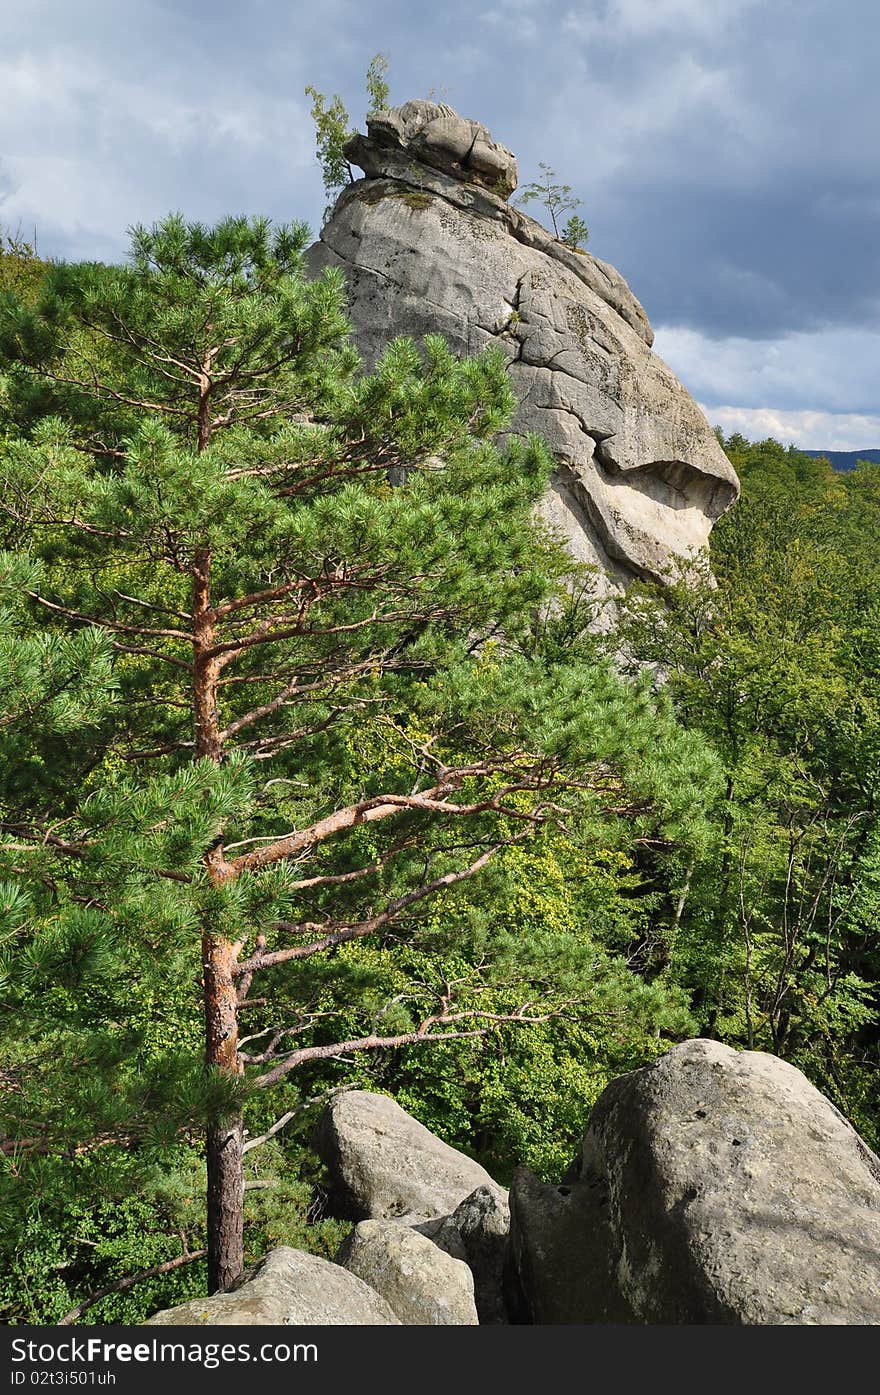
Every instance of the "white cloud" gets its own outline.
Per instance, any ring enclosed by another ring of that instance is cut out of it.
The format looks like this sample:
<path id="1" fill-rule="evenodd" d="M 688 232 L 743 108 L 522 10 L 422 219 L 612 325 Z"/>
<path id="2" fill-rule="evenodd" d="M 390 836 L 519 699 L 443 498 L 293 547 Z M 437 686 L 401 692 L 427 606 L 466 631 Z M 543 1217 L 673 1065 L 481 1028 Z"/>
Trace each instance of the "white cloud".
<path id="1" fill-rule="evenodd" d="M 194 217 L 216 218 L 230 212 L 266 211 L 264 192 L 272 178 L 289 186 L 314 164 L 313 133 L 305 102 L 275 91 L 263 92 L 258 84 L 216 83 L 205 73 L 186 88 L 172 71 L 162 75 L 148 64 L 145 71 L 118 69 L 78 51 L 47 47 L 0 59 L 0 87 L 7 99 L 0 111 L 0 151 L 4 152 L 2 218 L 6 226 L 36 227 L 40 246 L 48 253 L 77 257 L 118 256 L 126 245 L 125 229 L 136 220 L 152 221 L 175 207 Z M 298 215 L 292 207 L 283 216 Z"/>
<path id="2" fill-rule="evenodd" d="M 762 440 L 771 437 L 786 445 L 793 444 L 803 449 L 819 449 L 849 451 L 880 447 L 880 415 L 841 414 L 819 411 L 787 411 L 768 408 L 753 409 L 734 406 L 708 406 L 700 405 L 711 424 L 720 426 L 727 435 L 738 432 L 750 440 Z"/>
<path id="3" fill-rule="evenodd" d="M 507 38 L 511 38 L 522 43 L 533 43 L 539 36 L 539 26 L 533 12 L 544 7 L 545 0 L 500 0 L 492 8 L 479 13 L 478 17 L 479 21 L 498 30 L 503 29 Z"/>
<path id="4" fill-rule="evenodd" d="M 31 0 L 27 5 L 8 2 L 0 14 L 0 224 L 36 231 L 44 255 L 113 258 L 123 253 L 129 223 L 152 221 L 174 207 L 208 222 L 230 212 L 261 212 L 280 220 L 305 216 L 316 226 L 324 204 L 303 85 L 342 94 L 357 124 L 364 110 L 363 72 L 377 48 L 389 52 L 393 101 L 437 90 L 462 112 L 484 121 L 518 155 L 523 183 L 547 160 L 582 199 L 595 253 L 618 266 L 659 322 L 658 350 L 709 411 L 769 413 L 784 436 L 787 420 L 806 430 L 806 413 L 841 436 L 879 410 L 880 334 L 849 326 L 879 324 L 874 74 L 880 61 L 874 0 L 805 0 L 801 24 L 791 24 L 791 7 L 760 0 L 480 0 L 477 6 L 450 0 L 443 7 L 354 0 L 213 0 L 207 26 L 204 0 Z M 755 418 L 747 434 L 773 430 Z"/>
<path id="5" fill-rule="evenodd" d="M 778 339 L 760 340 L 737 337 L 713 339 L 689 328 L 662 326 L 657 329 L 655 349 L 696 397 L 713 404 L 749 403 L 754 408 L 800 413 L 821 412 L 871 417 L 878 400 L 877 384 L 880 379 L 880 332 L 839 328 L 809 333 L 795 333 Z"/>

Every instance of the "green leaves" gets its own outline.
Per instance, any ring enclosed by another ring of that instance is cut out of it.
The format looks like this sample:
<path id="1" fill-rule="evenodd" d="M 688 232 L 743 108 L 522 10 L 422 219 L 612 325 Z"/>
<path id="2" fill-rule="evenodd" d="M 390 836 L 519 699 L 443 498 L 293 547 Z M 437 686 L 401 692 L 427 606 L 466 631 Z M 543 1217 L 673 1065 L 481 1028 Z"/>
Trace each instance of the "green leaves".
<path id="1" fill-rule="evenodd" d="M 313 283 L 304 278 L 302 253 L 309 236 L 304 223 L 273 228 L 266 219 L 227 218 L 212 230 L 174 214 L 152 229 L 133 229 L 131 266 L 54 265 L 46 276 L 39 301 L 32 307 L 11 300 L 0 307 L 0 372 L 7 371 L 9 404 L 21 424 L 55 412 L 78 427 L 78 438 L 109 458 L 140 428 L 144 415 L 154 415 L 192 447 L 242 421 L 267 429 L 294 412 L 328 404 L 356 365 L 357 355 L 344 344 L 343 280 L 335 270 Z"/>
<path id="2" fill-rule="evenodd" d="M 331 100 L 310 84 L 305 87 L 305 95 L 312 99 L 311 116 L 315 126 L 316 156 L 321 169 L 324 191 L 330 201 L 325 209 L 325 220 L 332 215 L 333 201 L 338 190 L 355 181 L 352 168 L 345 154 L 345 145 L 356 132 L 351 126 L 349 114 L 340 96 L 335 93 Z M 371 60 L 366 73 L 366 85 L 368 101 L 367 118 L 387 107 L 390 91 L 386 78 L 389 62 L 386 55 L 378 52 Z"/>
<path id="3" fill-rule="evenodd" d="M 663 671 L 665 691 L 681 721 L 710 741 L 723 768 L 724 791 L 703 853 L 684 876 L 671 969 L 694 990 L 707 1024 L 724 1039 L 773 1050 L 800 1065 L 870 1133 L 874 1127 L 863 1100 L 873 1097 L 878 1038 L 866 1025 L 880 970 L 876 929 L 875 829 L 878 805 L 877 615 L 874 604 L 879 562 L 874 542 L 880 517 L 867 473 L 858 482 L 834 474 L 829 465 L 771 440 L 753 444 L 734 436 L 724 443 L 743 481 L 743 499 L 712 531 L 712 578 L 696 569 L 681 586 L 631 591 L 624 608 L 623 649 Z"/>
<path id="4" fill-rule="evenodd" d="M 119 971 L 124 953 L 114 934 L 112 922 L 106 914 L 88 907 L 70 907 L 60 919 L 50 924 L 30 942 L 20 961 L 20 971 L 25 982 L 39 990 L 57 984 L 71 992 L 91 991 L 95 982 Z"/>
<path id="5" fill-rule="evenodd" d="M 560 240 L 575 251 L 580 249 L 582 244 L 586 244 L 589 238 L 589 230 L 586 222 L 577 215 L 573 215 L 567 220 Z"/>
<path id="6" fill-rule="evenodd" d="M 330 101 L 312 85 L 307 85 L 304 94 L 312 99 L 311 116 L 315 126 L 316 156 L 321 167 L 323 186 L 328 199 L 332 199 L 339 189 L 354 179 L 351 167 L 344 154 L 344 146 L 354 133 L 350 125 L 350 117 L 341 97 L 336 93 Z M 333 206 L 331 201 L 325 209 L 325 220 L 331 215 Z"/>
<path id="7" fill-rule="evenodd" d="M 386 78 L 389 66 L 389 60 L 386 54 L 378 53 L 371 60 L 366 75 L 366 84 L 369 101 L 367 112 L 368 117 L 374 115 L 387 107 L 390 91 Z"/>

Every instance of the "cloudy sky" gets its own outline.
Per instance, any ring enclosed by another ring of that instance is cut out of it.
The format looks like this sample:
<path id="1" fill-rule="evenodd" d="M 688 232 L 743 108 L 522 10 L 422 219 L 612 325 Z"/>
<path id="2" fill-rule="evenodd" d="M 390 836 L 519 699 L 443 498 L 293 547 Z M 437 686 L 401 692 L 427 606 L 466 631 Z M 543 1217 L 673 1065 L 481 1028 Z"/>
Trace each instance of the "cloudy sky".
<path id="1" fill-rule="evenodd" d="M 878 0 L 421 0 L 31 0 L 0 5 L 0 227 L 35 235 L 44 256 L 114 260 L 124 256 L 127 228 L 174 210 L 208 221 L 232 212 L 265 213 L 278 220 L 304 218 L 317 230 L 324 201 L 304 85 L 342 94 L 355 124 L 364 125 L 364 71 L 378 50 L 389 56 L 392 102 L 433 94 L 483 123 L 519 157 L 521 180 L 535 178 L 542 159 L 581 197 L 592 252 L 619 267 L 647 309 L 657 332 L 656 346 L 717 424 L 756 439 L 769 435 L 803 446 L 851 449 L 880 445 L 880 168 L 876 84 L 880 60 Z"/>

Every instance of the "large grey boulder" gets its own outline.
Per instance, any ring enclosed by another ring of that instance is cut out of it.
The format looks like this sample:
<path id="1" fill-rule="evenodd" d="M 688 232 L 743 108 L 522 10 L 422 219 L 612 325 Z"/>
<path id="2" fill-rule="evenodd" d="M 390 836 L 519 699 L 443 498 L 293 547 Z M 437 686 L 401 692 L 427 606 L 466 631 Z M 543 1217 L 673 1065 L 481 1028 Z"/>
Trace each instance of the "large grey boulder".
<path id="1" fill-rule="evenodd" d="M 390 1218 L 412 1223 L 450 1214 L 462 1200 L 479 1186 L 496 1186 L 489 1175 L 478 1163 L 441 1141 L 388 1097 L 363 1091 L 350 1091 L 334 1097 L 318 1121 L 314 1140 L 317 1151 L 328 1168 L 330 1186 L 328 1206 L 332 1214 L 353 1220 Z"/>
<path id="2" fill-rule="evenodd" d="M 368 1284 L 384 1298 L 401 1323 L 408 1325 L 477 1325 L 478 1319 L 474 1296 L 474 1279 L 467 1264 L 447 1254 L 430 1240 L 415 1230 L 398 1222 L 368 1220 L 359 1223 L 343 1243 L 334 1261 Z"/>
<path id="3" fill-rule="evenodd" d="M 701 412 L 667 366 L 651 351 L 652 332 L 644 310 L 613 266 L 568 247 L 505 200 L 516 179 L 516 160 L 479 125 L 434 102 L 412 102 L 368 120 L 368 134 L 352 138 L 347 154 L 367 175 L 344 192 L 307 259 L 313 275 L 332 264 L 345 270 L 355 342 L 370 367 L 394 336 L 442 333 L 456 352 L 472 353 L 494 344 L 505 353 L 519 406 L 512 428 L 518 433 L 537 432 L 547 440 L 559 464 L 543 510 L 576 559 L 599 568 L 606 591 L 619 590 L 636 576 L 667 579 L 706 544 L 712 523 L 737 496 L 737 478 Z"/>
<path id="4" fill-rule="evenodd" d="M 242 1283 L 233 1290 L 198 1299 L 158 1312 L 145 1325 L 400 1325 L 399 1320 L 385 1300 L 375 1290 L 352 1273 L 316 1256 L 288 1247 L 279 1247 L 269 1253 Z"/>
<path id="5" fill-rule="evenodd" d="M 468 1254 L 461 1234 L 452 1216 L 444 1216 L 413 1224 L 412 1228 L 429 1239 L 436 1246 L 452 1257 L 468 1264 Z"/>
<path id="6" fill-rule="evenodd" d="M 511 1244 L 515 1284 L 522 1305 L 519 1320 L 548 1323 L 880 1324 L 880 1162 L 838 1111 L 796 1068 L 764 1052 L 738 1052 L 712 1041 L 693 1040 L 676 1047 L 655 1063 L 611 1083 L 595 1106 L 579 1157 L 561 1187 L 548 1187 L 521 1170 L 511 1189 Z"/>

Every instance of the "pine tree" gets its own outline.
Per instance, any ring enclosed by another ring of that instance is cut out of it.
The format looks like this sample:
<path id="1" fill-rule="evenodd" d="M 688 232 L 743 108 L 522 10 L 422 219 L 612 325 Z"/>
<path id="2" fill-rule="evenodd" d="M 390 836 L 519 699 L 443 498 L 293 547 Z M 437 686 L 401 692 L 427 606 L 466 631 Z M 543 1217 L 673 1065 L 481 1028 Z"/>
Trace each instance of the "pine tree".
<path id="1" fill-rule="evenodd" d="M 713 764 L 642 683 L 630 687 L 590 659 L 548 659 L 522 639 L 557 594 L 570 562 L 533 519 L 551 464 L 538 440 L 493 444 L 513 408 L 503 358 L 492 353 L 458 363 L 439 338 L 393 343 L 373 374 L 362 376 L 346 334 L 340 273 L 309 283 L 302 271 L 306 229 L 230 218 L 211 230 L 173 216 L 152 230 L 135 229 L 128 266 L 52 266 L 35 307 L 7 297 L 0 314 L 0 366 L 20 436 L 0 450 L 5 545 L 19 554 L 6 575 L 17 632 L 55 655 L 43 676 L 46 696 L 19 704 L 17 733 L 34 778 L 5 773 L 0 861 L 12 887 L 8 1002 L 24 1005 L 39 991 L 40 1040 L 11 1079 L 4 1154 L 39 1172 L 107 1142 L 162 1147 L 205 1127 L 209 1284 L 213 1292 L 242 1272 L 244 1104 L 303 1066 L 358 1052 L 481 1038 L 505 1023 L 539 1020 L 572 1007 L 572 993 L 524 952 L 519 981 L 505 956 L 505 1008 L 486 1011 L 484 991 L 496 970 L 490 942 L 461 980 L 413 981 L 380 1006 L 364 991 L 362 1028 L 334 1036 L 334 1002 L 352 1003 L 364 971 L 344 951 L 368 937 L 382 947 L 421 934 L 430 945 L 432 906 L 449 904 L 509 849 L 558 825 L 587 842 L 606 823 L 624 822 L 636 837 L 686 838 L 713 786 Z M 201 977 L 204 1068 L 170 1020 Z M 54 1055 L 71 1099 L 55 1108 L 28 1064 Z M 169 1027 L 146 1040 L 142 998 Z"/>

